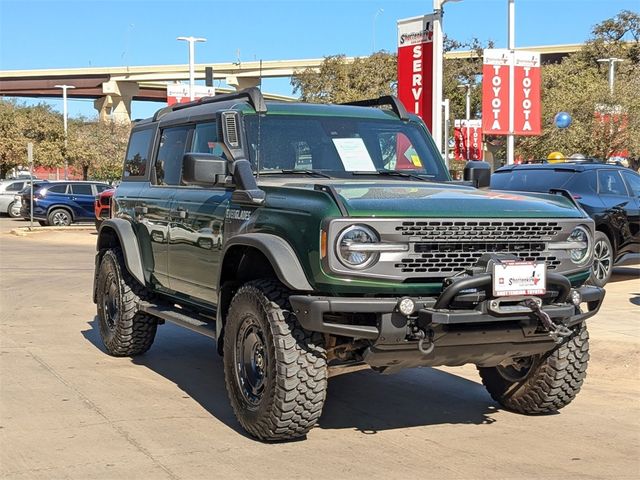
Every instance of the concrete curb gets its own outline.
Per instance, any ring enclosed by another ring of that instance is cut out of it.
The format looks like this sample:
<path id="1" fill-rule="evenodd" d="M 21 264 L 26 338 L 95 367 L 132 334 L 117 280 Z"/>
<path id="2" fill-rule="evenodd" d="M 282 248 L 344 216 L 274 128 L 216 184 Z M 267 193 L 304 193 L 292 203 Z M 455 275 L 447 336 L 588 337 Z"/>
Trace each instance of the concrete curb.
<path id="1" fill-rule="evenodd" d="M 26 236 L 30 234 L 45 232 L 58 231 L 67 231 L 67 232 L 95 230 L 95 225 L 73 225 L 71 226 L 63 227 L 47 226 L 21 227 L 16 228 L 11 230 L 9 233 L 18 236 Z"/>

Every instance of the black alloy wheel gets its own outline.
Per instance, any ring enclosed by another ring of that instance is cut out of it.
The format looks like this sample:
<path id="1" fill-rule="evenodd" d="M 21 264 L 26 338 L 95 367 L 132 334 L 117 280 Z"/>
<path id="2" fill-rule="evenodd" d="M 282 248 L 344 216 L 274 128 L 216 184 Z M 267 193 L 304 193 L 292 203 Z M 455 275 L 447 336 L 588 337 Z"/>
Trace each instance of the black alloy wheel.
<path id="1" fill-rule="evenodd" d="M 234 359 L 236 380 L 240 391 L 247 404 L 255 408 L 259 406 L 264 394 L 267 373 L 269 366 L 269 359 L 268 350 L 265 346 L 265 335 L 256 318 L 249 314 L 243 320 L 236 338 L 235 353 Z"/>

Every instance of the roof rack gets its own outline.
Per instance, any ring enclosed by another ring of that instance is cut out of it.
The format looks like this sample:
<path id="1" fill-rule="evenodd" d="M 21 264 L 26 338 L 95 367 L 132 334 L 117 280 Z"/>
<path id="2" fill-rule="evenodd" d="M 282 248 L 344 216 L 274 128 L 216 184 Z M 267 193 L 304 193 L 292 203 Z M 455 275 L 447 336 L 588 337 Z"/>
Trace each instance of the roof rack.
<path id="1" fill-rule="evenodd" d="M 249 104 L 254 108 L 257 113 L 267 113 L 267 108 L 264 98 L 260 90 L 256 87 L 251 87 L 236 92 L 205 97 L 186 103 L 177 104 L 160 109 L 154 114 L 153 121 L 156 121 L 167 113 L 199 105 L 219 102 L 242 98 L 246 98 Z"/>
<path id="2" fill-rule="evenodd" d="M 393 111 L 401 120 L 405 121 L 409 120 L 408 114 L 403 104 L 394 96 L 389 95 L 385 96 L 382 96 L 377 99 L 362 100 L 358 101 L 342 103 L 342 105 L 373 107 L 377 107 L 385 105 L 390 106 Z"/>

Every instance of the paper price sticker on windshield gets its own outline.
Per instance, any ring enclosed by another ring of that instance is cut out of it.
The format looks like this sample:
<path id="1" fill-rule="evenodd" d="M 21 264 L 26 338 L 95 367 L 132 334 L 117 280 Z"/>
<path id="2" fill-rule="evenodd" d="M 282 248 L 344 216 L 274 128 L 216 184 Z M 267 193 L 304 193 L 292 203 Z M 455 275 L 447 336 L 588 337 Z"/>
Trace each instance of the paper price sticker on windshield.
<path id="1" fill-rule="evenodd" d="M 542 295 L 546 293 L 546 264 L 543 262 L 523 262 L 510 260 L 494 265 L 493 272 L 493 296 L 537 295 Z"/>
<path id="2" fill-rule="evenodd" d="M 337 150 L 346 171 L 358 171 L 375 172 L 376 168 L 364 143 L 363 139 L 359 138 L 334 138 L 333 142 Z"/>

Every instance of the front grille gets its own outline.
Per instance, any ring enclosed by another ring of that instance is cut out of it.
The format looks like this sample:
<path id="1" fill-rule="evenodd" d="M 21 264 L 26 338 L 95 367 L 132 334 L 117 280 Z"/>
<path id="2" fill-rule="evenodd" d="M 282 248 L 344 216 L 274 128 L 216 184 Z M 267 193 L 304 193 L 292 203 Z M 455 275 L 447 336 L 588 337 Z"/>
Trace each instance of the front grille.
<path id="1" fill-rule="evenodd" d="M 545 252 L 545 243 L 508 243 L 504 242 L 494 243 L 420 243 L 414 244 L 414 250 L 417 255 L 412 257 L 402 258 L 400 262 L 394 264 L 394 267 L 404 274 L 410 273 L 441 274 L 455 274 L 463 271 L 467 268 L 472 267 L 481 257 L 485 253 L 511 254 L 524 261 L 545 261 L 549 270 L 555 270 L 561 263 L 557 257 Z"/>
<path id="2" fill-rule="evenodd" d="M 454 241 L 461 240 L 465 241 L 496 240 L 500 241 L 511 240 L 520 242 L 525 241 L 544 241 L 553 240 L 563 228 L 557 222 L 535 221 L 439 221 L 406 221 L 395 227 L 395 231 L 399 233 L 404 237 L 421 238 L 431 241 Z"/>
<path id="3" fill-rule="evenodd" d="M 377 232 L 382 242 L 408 244 L 408 252 L 382 252 L 378 261 L 369 268 L 358 271 L 346 268 L 336 259 L 335 242 L 329 242 L 328 267 L 334 272 L 352 277 L 363 277 L 404 282 L 437 281 L 458 274 L 475 265 L 484 254 L 490 253 L 507 258 L 515 257 L 523 261 L 542 261 L 546 263 L 548 270 L 560 273 L 576 271 L 577 267 L 570 259 L 568 249 L 550 249 L 550 245 L 559 242 L 565 242 L 576 225 L 585 221 L 581 219 L 556 219 L 534 218 L 527 219 L 429 218 L 395 219 L 387 218 L 358 219 L 358 223 L 367 224 Z M 328 238 L 338 238 L 339 233 L 355 222 L 346 218 L 331 221 Z"/>

